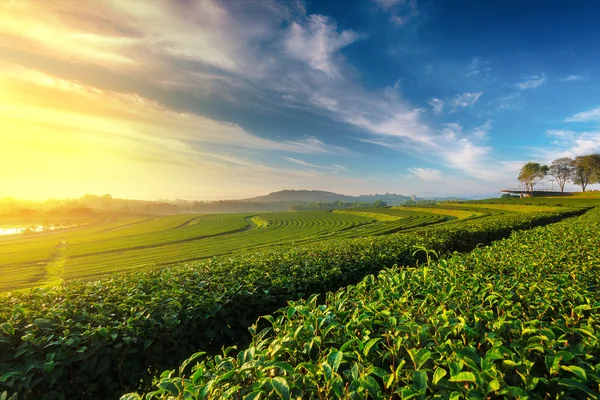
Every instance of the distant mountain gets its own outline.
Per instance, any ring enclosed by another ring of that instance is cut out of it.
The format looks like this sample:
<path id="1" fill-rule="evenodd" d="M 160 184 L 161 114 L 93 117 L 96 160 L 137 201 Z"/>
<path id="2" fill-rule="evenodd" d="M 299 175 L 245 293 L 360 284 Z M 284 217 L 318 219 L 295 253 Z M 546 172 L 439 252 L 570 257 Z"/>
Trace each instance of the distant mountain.
<path id="1" fill-rule="evenodd" d="M 284 190 L 271 193 L 267 195 L 241 200 L 243 201 L 260 203 L 273 202 L 300 202 L 307 203 L 318 202 L 329 203 L 337 201 L 352 203 L 355 202 L 373 202 L 380 199 L 390 205 L 394 205 L 403 204 L 406 200 L 410 200 L 411 197 L 391 193 L 382 194 L 364 195 L 354 196 L 344 195 L 326 191 L 314 190 Z"/>
<path id="2" fill-rule="evenodd" d="M 426 197 L 420 198 L 418 199 L 428 200 L 432 200 L 440 202 L 444 202 L 461 201 L 471 199 L 467 197 L 457 197 L 451 196 L 449 197 Z"/>

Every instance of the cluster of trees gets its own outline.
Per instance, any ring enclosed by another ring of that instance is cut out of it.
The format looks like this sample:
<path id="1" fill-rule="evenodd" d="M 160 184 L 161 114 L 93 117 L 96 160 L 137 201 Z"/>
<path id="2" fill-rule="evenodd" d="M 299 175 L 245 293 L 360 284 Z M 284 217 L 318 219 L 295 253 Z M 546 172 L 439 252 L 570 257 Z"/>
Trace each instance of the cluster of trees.
<path id="1" fill-rule="evenodd" d="M 329 211 L 353 208 L 383 208 L 387 207 L 387 203 L 380 199 L 373 202 L 345 202 L 341 201 L 327 202 L 296 203 L 290 206 L 289 210 L 294 211 L 321 210 Z"/>
<path id="2" fill-rule="evenodd" d="M 550 166 L 542 165 L 538 163 L 529 162 L 523 166 L 519 174 L 518 179 L 525 187 L 527 191 L 533 192 L 534 186 L 549 175 L 553 177 L 559 185 L 561 192 L 564 192 L 564 188 L 566 183 L 570 182 L 581 187 L 584 193 L 587 186 L 591 184 L 600 183 L 600 154 L 587 155 L 579 156 L 574 159 L 566 157 L 553 160 Z"/>
<path id="3" fill-rule="evenodd" d="M 438 203 L 438 201 L 433 199 L 420 199 L 414 200 L 410 199 L 412 200 L 407 200 L 404 204 L 405 206 L 424 205 L 434 205 Z"/>

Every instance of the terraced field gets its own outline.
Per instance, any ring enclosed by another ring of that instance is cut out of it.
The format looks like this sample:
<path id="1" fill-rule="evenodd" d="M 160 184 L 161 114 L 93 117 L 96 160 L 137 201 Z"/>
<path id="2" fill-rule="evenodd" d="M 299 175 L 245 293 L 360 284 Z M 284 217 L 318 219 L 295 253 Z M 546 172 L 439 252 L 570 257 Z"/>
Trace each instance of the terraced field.
<path id="1" fill-rule="evenodd" d="M 108 223 L 97 226 L 83 227 L 79 229 L 75 229 L 28 235 L 24 235 L 0 237 L 0 274 L 3 278 L 0 282 L 0 291 L 31 286 L 38 282 L 43 282 L 47 272 L 46 267 L 57 254 L 57 249 L 63 241 L 96 234 L 104 231 L 117 229 L 144 221 L 148 218 L 127 218 L 116 222 Z"/>
<path id="2" fill-rule="evenodd" d="M 105 274 L 152 268 L 184 262 L 281 246 L 287 246 L 347 238 L 375 236 L 410 230 L 447 221 L 476 218 L 499 213 L 554 211 L 556 207 L 515 204 L 450 203 L 441 207 L 402 207 L 335 211 L 283 212 L 252 214 L 175 215 L 171 216 L 126 218 L 115 222 L 87 226 L 57 232 L 5 238 L 0 239 L 0 272 L 4 278 L 0 283 L 0 291 L 4 291 L 79 279 L 94 279 Z"/>
<path id="3" fill-rule="evenodd" d="M 330 237 L 341 238 L 350 238 L 372 236 L 383 235 L 443 222 L 450 219 L 438 214 L 414 211 L 411 209 L 394 208 L 384 209 L 375 209 L 368 211 L 358 211 L 368 214 L 382 222 L 381 223 L 373 224 L 342 232 L 336 232 L 329 235 Z M 358 213 L 355 211 L 349 211 L 344 210 L 335 212 L 341 214 L 354 213 Z"/>
<path id="4" fill-rule="evenodd" d="M 308 212 L 283 212 L 262 214 L 253 218 L 255 225 L 247 230 L 220 236 L 200 238 L 196 240 L 177 242 L 156 246 L 130 249 L 126 251 L 88 255 L 68 259 L 64 278 L 68 280 L 94 277 L 112 272 L 117 268 L 121 271 L 140 269 L 190 261 L 199 259 L 274 246 L 313 242 L 325 239 L 330 233 L 349 231 L 361 226 L 375 224 L 375 220 L 358 215 L 333 213 L 320 211 L 310 211 Z"/>
<path id="5" fill-rule="evenodd" d="M 0 271 L 5 278 L 0 283 L 0 291 L 17 289 L 76 279 L 93 279 L 105 274 L 150 268 L 211 257 L 271 247 L 314 242 L 332 239 L 385 234 L 446 221 L 445 217 L 436 214 L 402 210 L 384 209 L 376 209 L 336 213 L 320 211 L 246 214 L 179 215 L 158 217 L 130 218 L 107 224 L 100 224 L 53 233 L 5 238 L 0 241 Z"/>
<path id="6" fill-rule="evenodd" d="M 76 237 L 70 240 L 67 254 L 71 259 L 92 254 L 114 252 L 126 249 L 143 248 L 225 234 L 240 231 L 250 227 L 248 219 L 251 215 L 241 214 L 217 214 L 199 216 L 181 215 L 154 219 L 119 229 L 112 229 L 98 234 Z"/>
<path id="7" fill-rule="evenodd" d="M 477 203 L 445 203 L 444 206 L 461 208 L 490 210 L 512 212 L 524 213 L 537 212 L 549 212 L 556 211 L 557 207 L 541 205 L 506 204 Z"/>
<path id="8" fill-rule="evenodd" d="M 467 210 L 460 210 L 447 208 L 437 207 L 438 206 L 430 207 L 392 207 L 392 209 L 400 209 L 409 210 L 417 212 L 422 212 L 440 215 L 447 217 L 458 219 L 467 219 L 481 217 L 486 215 L 486 212 L 478 212 Z"/>

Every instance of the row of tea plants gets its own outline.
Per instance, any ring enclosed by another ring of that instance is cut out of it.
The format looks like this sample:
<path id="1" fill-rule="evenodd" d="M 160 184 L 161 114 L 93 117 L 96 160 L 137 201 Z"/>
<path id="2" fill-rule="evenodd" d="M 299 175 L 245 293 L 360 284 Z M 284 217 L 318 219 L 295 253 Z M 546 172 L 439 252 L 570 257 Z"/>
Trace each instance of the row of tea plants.
<path id="1" fill-rule="evenodd" d="M 497 216 L 442 225 L 404 234 L 335 241 L 188 264 L 154 271 L 119 275 L 93 282 L 74 282 L 50 289 L 39 289 L 6 295 L 0 299 L 0 392 L 25 398 L 115 398 L 128 391 L 150 388 L 153 375 L 177 365 L 198 348 L 215 355 L 224 345 L 245 345 L 251 340 L 247 329 L 259 316 L 271 313 L 285 305 L 287 300 L 294 300 L 329 291 L 357 282 L 365 276 L 396 264 L 409 266 L 425 260 L 428 254 L 415 251 L 415 246 L 423 246 L 443 254 L 455 251 L 468 251 L 479 245 L 509 236 L 512 231 L 555 222 L 575 214 L 582 214 L 583 210 L 566 209 L 560 212 Z"/>
<path id="2" fill-rule="evenodd" d="M 580 217 L 513 235 L 486 248 L 479 248 L 466 255 L 456 254 L 448 259 L 409 268 L 393 268 L 382 270 L 377 277 L 369 275 L 356 285 L 326 295 L 324 303 L 315 294 L 307 300 L 292 302 L 273 316 L 263 316 L 269 327 L 259 332 L 253 325 L 253 342 L 242 352 L 228 347 L 221 356 L 207 357 L 197 352 L 176 370 L 164 372 L 156 383 L 156 390 L 143 395 L 143 399 L 350 399 L 435 398 L 456 399 L 531 398 L 598 399 L 600 391 L 600 212 L 597 208 Z M 121 400 L 139 400 L 141 396 L 133 393 L 123 396 Z"/>

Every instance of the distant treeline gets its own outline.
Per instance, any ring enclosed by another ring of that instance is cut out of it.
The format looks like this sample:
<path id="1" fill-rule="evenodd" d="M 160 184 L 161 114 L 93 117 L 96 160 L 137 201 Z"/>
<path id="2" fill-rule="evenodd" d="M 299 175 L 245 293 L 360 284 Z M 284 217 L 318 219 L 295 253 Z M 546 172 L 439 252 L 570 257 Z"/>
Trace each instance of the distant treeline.
<path id="1" fill-rule="evenodd" d="M 337 210 L 353 208 L 383 208 L 388 206 L 385 202 L 380 199 L 373 202 L 348 202 L 336 201 L 327 203 L 325 202 L 297 203 L 290 206 L 289 210 L 295 211 L 316 210 L 327 210 L 325 211 Z"/>
<path id="2" fill-rule="evenodd" d="M 0 199 L 0 221 L 17 220 L 26 223 L 35 223 L 45 221 L 59 222 L 77 220 L 93 220 L 109 216 L 132 215 L 157 215 L 187 213 L 223 213 L 246 212 L 284 211 L 293 210 L 332 210 L 350 208 L 373 208 L 397 205 L 435 204 L 435 200 L 420 200 L 414 201 L 409 198 L 399 199 L 389 202 L 382 198 L 373 198 L 373 201 L 344 201 L 340 200 L 330 201 L 255 201 L 249 200 L 193 201 L 182 200 L 164 201 L 153 201 L 122 199 L 114 198 L 108 194 L 100 196 L 87 194 L 78 199 L 65 199 L 61 200 L 53 199 L 41 202 L 23 201 L 8 197 Z"/>

